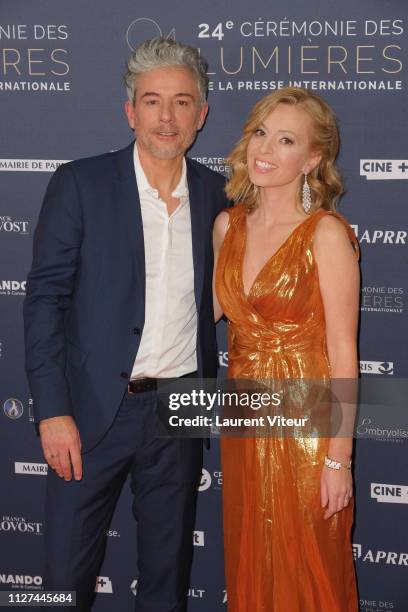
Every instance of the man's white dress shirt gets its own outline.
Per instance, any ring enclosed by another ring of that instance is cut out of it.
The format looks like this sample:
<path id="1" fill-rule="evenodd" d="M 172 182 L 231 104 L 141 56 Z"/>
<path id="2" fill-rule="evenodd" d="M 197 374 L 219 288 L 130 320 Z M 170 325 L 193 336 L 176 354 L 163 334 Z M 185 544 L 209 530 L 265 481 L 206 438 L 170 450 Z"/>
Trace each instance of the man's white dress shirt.
<path id="1" fill-rule="evenodd" d="M 169 217 L 166 204 L 160 197 L 157 190 L 151 187 L 141 165 L 137 147 L 135 142 L 134 155 L 134 163 L 143 224 L 146 277 L 145 322 L 138 352 L 131 375 L 131 379 L 147 377 L 179 377 L 197 369 L 196 345 L 197 331 L 197 314 L 195 301 L 190 206 L 186 170 L 186 163 L 184 159 L 181 178 L 172 196 L 180 200 L 179 205 Z"/>

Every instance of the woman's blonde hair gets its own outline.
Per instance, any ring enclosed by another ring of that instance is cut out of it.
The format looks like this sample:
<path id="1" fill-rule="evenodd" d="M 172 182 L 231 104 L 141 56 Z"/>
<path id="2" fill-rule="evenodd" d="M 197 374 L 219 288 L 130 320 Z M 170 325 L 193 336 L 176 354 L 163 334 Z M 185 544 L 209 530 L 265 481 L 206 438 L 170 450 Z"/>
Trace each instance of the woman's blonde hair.
<path id="1" fill-rule="evenodd" d="M 262 98 L 253 108 L 244 126 L 242 136 L 230 154 L 227 161 L 231 169 L 230 177 L 226 185 L 225 190 L 228 197 L 235 202 L 243 202 L 249 212 L 255 209 L 258 205 L 258 188 L 250 181 L 247 164 L 247 151 L 249 140 L 267 117 L 279 104 L 297 105 L 313 119 L 311 150 L 322 156 L 319 164 L 309 173 L 308 178 L 312 199 L 312 212 L 321 207 L 328 210 L 335 210 L 338 199 L 344 190 L 340 174 L 335 165 L 339 147 L 339 137 L 335 115 L 330 106 L 318 96 L 302 88 L 285 87 Z M 299 199 L 301 202 L 301 184 L 299 194 Z"/>

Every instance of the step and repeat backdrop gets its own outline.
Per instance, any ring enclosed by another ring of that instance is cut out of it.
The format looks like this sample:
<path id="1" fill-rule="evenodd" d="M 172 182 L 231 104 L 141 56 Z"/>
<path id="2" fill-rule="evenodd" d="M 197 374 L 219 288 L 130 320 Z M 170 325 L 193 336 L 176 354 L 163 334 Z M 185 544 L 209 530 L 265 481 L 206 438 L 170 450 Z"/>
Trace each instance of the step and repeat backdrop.
<path id="1" fill-rule="evenodd" d="M 342 147 L 339 163 L 348 189 L 339 209 L 353 227 L 362 247 L 362 278 L 360 348 L 361 374 L 364 380 L 385 380 L 390 387 L 408 376 L 407 333 L 408 132 L 407 119 L 408 60 L 407 51 L 408 8 L 405 0 L 281 1 L 209 1 L 172 6 L 166 1 L 128 0 L 86 0 L 68 3 L 62 0 L 0 0 L 0 94 L 1 116 L 0 170 L 0 405 L 0 590 L 42 589 L 44 519 L 43 508 L 46 468 L 32 422 L 32 401 L 24 375 L 22 309 L 26 277 L 31 261 L 32 238 L 46 185 L 55 169 L 65 161 L 121 148 L 133 139 L 123 112 L 125 96 L 122 80 L 126 58 L 143 39 L 164 35 L 197 46 L 210 63 L 209 119 L 189 155 L 222 174 L 227 171 L 225 158 L 237 139 L 250 107 L 262 96 L 287 84 L 308 88 L 322 95 L 334 108 L 338 116 Z M 408 611 L 408 473 L 407 448 L 408 424 L 377 423 L 375 417 L 367 413 L 358 421 L 355 469 L 357 514 L 353 539 L 361 612 Z M 194 543 L 195 552 L 189 599 L 190 612 L 225 610 L 227 600 L 223 569 L 221 501 L 222 478 L 217 441 L 205 455 Z M 132 610 L 137 589 L 136 526 L 131 515 L 131 493 L 126 485 L 106 536 L 106 556 L 97 581 L 95 611 Z M 219 327 L 219 363 L 222 376 L 228 363 L 223 322 Z"/>

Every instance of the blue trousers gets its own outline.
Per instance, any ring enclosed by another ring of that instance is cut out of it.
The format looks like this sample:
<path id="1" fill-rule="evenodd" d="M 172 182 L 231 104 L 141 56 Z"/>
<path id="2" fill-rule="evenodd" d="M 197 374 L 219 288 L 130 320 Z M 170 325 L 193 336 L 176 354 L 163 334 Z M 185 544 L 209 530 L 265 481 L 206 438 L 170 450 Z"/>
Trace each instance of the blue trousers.
<path id="1" fill-rule="evenodd" d="M 137 612 L 185 612 L 192 557 L 192 533 L 194 529 L 197 489 L 201 477 L 202 459 L 202 439 L 157 438 L 155 434 L 155 421 L 156 391 L 126 395 L 110 429 L 94 449 L 83 455 L 83 480 L 66 482 L 50 470 L 47 477 L 45 546 L 46 550 L 46 564 L 43 587 L 48 590 L 75 590 L 77 594 L 77 610 L 84 612 L 91 610 L 96 580 L 104 555 L 106 535 L 115 506 L 126 478 L 130 473 L 134 516 L 137 522 L 138 582 L 135 608 Z"/>

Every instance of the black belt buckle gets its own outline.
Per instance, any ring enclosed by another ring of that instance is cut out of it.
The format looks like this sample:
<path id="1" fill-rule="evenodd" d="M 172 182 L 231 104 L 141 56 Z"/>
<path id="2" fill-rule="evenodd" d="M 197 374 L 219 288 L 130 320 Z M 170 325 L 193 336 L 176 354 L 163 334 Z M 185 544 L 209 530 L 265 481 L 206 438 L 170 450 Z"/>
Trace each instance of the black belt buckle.
<path id="1" fill-rule="evenodd" d="M 129 381 L 127 390 L 129 394 L 136 394 L 141 392 L 156 391 L 158 387 L 158 380 L 161 379 L 153 378 L 142 378 L 138 379 L 134 379 Z M 197 378 L 197 371 L 194 371 L 181 376 L 179 378 Z"/>
<path id="2" fill-rule="evenodd" d="M 157 378 L 143 378 L 141 379 L 136 379 L 129 381 L 128 386 L 128 394 L 135 394 L 143 392 L 153 391 L 157 390 Z"/>

